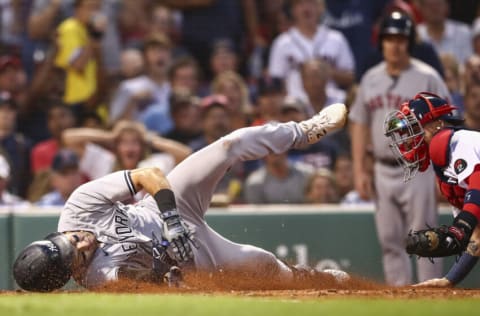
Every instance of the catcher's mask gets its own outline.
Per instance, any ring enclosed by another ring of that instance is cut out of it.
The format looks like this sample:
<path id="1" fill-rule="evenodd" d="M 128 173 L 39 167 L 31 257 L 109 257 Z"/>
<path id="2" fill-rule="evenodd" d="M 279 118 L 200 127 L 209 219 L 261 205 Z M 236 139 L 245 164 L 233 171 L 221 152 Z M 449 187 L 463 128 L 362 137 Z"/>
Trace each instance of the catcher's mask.
<path id="1" fill-rule="evenodd" d="M 75 251 L 74 247 L 63 233 L 54 233 L 49 235 L 43 240 L 36 241 L 28 245 L 18 256 L 13 267 L 13 275 L 16 282 L 22 289 L 30 291 L 49 292 L 62 287 L 67 283 L 72 274 L 72 264 Z"/>
<path id="2" fill-rule="evenodd" d="M 442 120 L 454 125 L 458 125 L 463 123 L 463 119 L 457 115 L 455 106 L 451 105 L 445 100 L 434 94 L 426 92 L 421 92 L 411 100 L 402 104 L 400 110 L 395 110 L 387 115 L 384 122 L 384 131 L 386 136 L 391 138 L 390 146 L 395 156 L 404 169 L 404 180 L 405 182 L 413 178 L 419 170 L 422 172 L 428 168 L 430 161 L 428 146 L 424 139 L 425 133 L 423 127 L 428 123 L 437 120 Z"/>

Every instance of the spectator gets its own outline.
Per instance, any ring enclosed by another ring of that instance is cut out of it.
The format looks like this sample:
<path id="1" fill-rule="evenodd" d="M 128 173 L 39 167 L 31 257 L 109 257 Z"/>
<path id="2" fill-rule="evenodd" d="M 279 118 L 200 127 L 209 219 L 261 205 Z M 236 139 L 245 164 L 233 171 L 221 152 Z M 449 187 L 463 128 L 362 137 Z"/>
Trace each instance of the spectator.
<path id="1" fill-rule="evenodd" d="M 200 95 L 204 92 L 199 91 L 200 89 L 200 69 L 196 61 L 191 57 L 180 57 L 174 61 L 168 72 L 168 76 L 172 89 L 186 89 L 190 91 L 193 95 Z"/>
<path id="2" fill-rule="evenodd" d="M 174 140 L 187 145 L 192 141 L 200 136 L 201 132 L 201 124 L 198 101 L 197 98 L 193 96 L 190 90 L 182 89 L 178 89 L 173 90 L 170 99 L 170 110 L 174 124 L 174 128 L 170 132 L 166 134 L 166 138 Z"/>
<path id="3" fill-rule="evenodd" d="M 63 132 L 63 139 L 65 146 L 75 151 L 80 156 L 80 170 L 90 179 L 95 179 L 117 170 L 130 169 L 134 169 L 141 165 L 147 165 L 154 162 L 166 174 L 177 164 L 187 157 L 191 152 L 188 147 L 174 141 L 158 136 L 151 132 L 147 132 L 142 124 L 136 122 L 126 121 L 120 121 L 114 125 L 113 131 L 109 131 L 86 128 L 78 128 L 68 129 Z M 148 154 L 151 150 L 162 151 L 158 153 Z"/>
<path id="4" fill-rule="evenodd" d="M 64 130 L 75 126 L 75 118 L 71 108 L 64 104 L 63 104 L 61 100 L 52 100 L 51 106 L 48 110 L 47 119 L 48 128 L 51 138 L 37 144 L 32 148 L 31 159 L 31 168 L 33 173 L 36 174 L 42 170 L 49 169 L 57 152 L 63 145 L 61 140 L 62 134 Z"/>
<path id="5" fill-rule="evenodd" d="M 480 55 L 475 55 L 475 54 L 471 56 L 470 56 L 467 61 L 465 65 L 465 71 L 463 76 L 464 78 L 464 83 L 465 87 L 468 87 L 469 85 L 476 84 L 480 83 Z"/>
<path id="6" fill-rule="evenodd" d="M 8 183 L 10 179 L 10 167 L 6 159 L 3 155 L 0 155 L 0 206 L 29 206 L 29 203 L 18 196 L 13 194 L 8 191 Z"/>
<path id="7" fill-rule="evenodd" d="M 5 157 L 9 162 L 12 170 L 16 170 L 11 175 L 10 179 L 8 182 L 8 191 L 23 198 L 26 196 L 27 190 L 30 180 L 30 161 L 31 141 L 16 131 L 16 121 L 18 108 L 16 102 L 9 97 L 8 93 L 0 94 L 0 150 L 4 153 Z"/>
<path id="8" fill-rule="evenodd" d="M 0 12 L 0 43 L 2 47 L 8 51 L 13 51 L 17 49 L 21 46 L 22 42 L 22 35 L 24 27 L 22 16 L 22 9 L 21 5 L 17 1 L 7 0 L 3 0 L 1 3 L 2 9 Z"/>
<path id="9" fill-rule="evenodd" d="M 181 40 L 181 15 L 177 10 L 173 10 L 162 4 L 153 2 L 150 12 L 149 17 L 150 21 L 149 26 L 149 33 L 161 33 L 166 35 L 172 42 L 173 56 L 177 57 L 178 56 L 187 55 L 187 53 L 182 45 Z"/>
<path id="10" fill-rule="evenodd" d="M 480 83 L 472 84 L 467 87 L 465 97 L 465 127 L 475 130 L 480 131 Z"/>
<path id="11" fill-rule="evenodd" d="M 300 71 L 303 87 L 306 94 L 307 110 L 308 116 L 318 112 L 326 106 L 334 103 L 343 102 L 345 99 L 345 95 L 337 90 L 333 89 L 327 85 L 329 74 L 329 67 L 327 63 L 320 59 L 312 59 L 303 63 L 300 67 Z"/>
<path id="12" fill-rule="evenodd" d="M 384 135 L 384 128 L 383 124 L 385 116 L 393 110 L 401 107 L 404 102 L 421 91 L 427 91 L 448 97 L 448 90 L 440 76 L 432 67 L 411 57 L 409 53 L 413 38 L 413 24 L 409 16 L 397 11 L 395 11 L 384 17 L 380 30 L 380 40 L 384 61 L 373 67 L 363 76 L 354 102 L 350 111 L 352 146 L 355 188 L 362 199 L 367 200 L 374 198 L 376 206 L 375 219 L 377 232 L 382 249 L 385 279 L 388 284 L 398 286 L 412 283 L 412 272 L 409 258 L 404 249 L 405 232 L 411 229 L 415 230 L 422 229 L 427 225 L 436 226 L 438 220 L 437 205 L 435 197 L 435 186 L 433 170 L 428 171 L 424 177 L 417 177 L 407 184 L 402 182 L 403 168 L 398 163 L 389 147 L 388 139 Z M 419 281 L 433 278 L 441 274 L 441 262 L 432 265 L 428 260 L 417 260 L 417 272 Z M 369 144 L 373 144 L 373 154 L 375 161 L 373 180 L 366 167 L 365 161 Z"/>
<path id="13" fill-rule="evenodd" d="M 80 125 L 81 127 L 94 128 L 99 129 L 103 129 L 105 128 L 103 119 L 102 119 L 98 113 L 94 112 L 88 112 L 84 115 L 83 120 Z"/>
<path id="14" fill-rule="evenodd" d="M 259 79 L 258 86 L 258 92 L 256 108 L 256 112 L 257 116 L 251 125 L 254 126 L 262 125 L 270 121 L 281 121 L 281 109 L 283 100 L 285 96 L 285 91 L 284 84 L 282 80 L 277 78 L 272 78 L 265 76 Z"/>
<path id="15" fill-rule="evenodd" d="M 418 25 L 418 33 L 421 39 L 426 41 L 432 44 L 439 55 L 446 54 L 452 54 L 463 65 L 471 54 L 472 56 L 472 39 L 470 27 L 466 24 L 448 19 L 449 7 L 447 0 L 421 0 L 419 8 L 425 21 Z"/>
<path id="16" fill-rule="evenodd" d="M 86 109 L 89 99 L 94 96 L 97 91 L 99 83 L 98 78 L 99 73 L 103 72 L 101 61 L 101 50 L 100 41 L 107 27 L 107 22 L 106 17 L 100 14 L 101 3 L 97 0 L 79 0 L 74 2 L 74 15 L 64 21 L 58 26 L 57 31 L 58 35 L 57 40 L 58 50 L 55 61 L 56 65 L 66 70 L 66 85 L 65 89 L 64 102 L 72 106 L 76 114 L 77 118 L 81 118 Z"/>
<path id="17" fill-rule="evenodd" d="M 66 74 L 64 69 L 54 66 L 55 53 L 53 51 L 52 54 L 46 57 L 44 61 L 40 64 L 35 73 L 25 97 L 19 109 L 18 118 L 18 127 L 20 132 L 33 141 L 35 144 L 50 138 L 47 123 L 47 113 L 53 99 L 56 101 L 63 98 L 65 91 L 65 84 Z"/>
<path id="18" fill-rule="evenodd" d="M 350 155 L 346 154 L 341 154 L 337 156 L 334 164 L 333 171 L 334 176 L 339 199 L 343 199 L 349 192 L 353 190 L 354 186 L 353 185 L 353 181 L 352 172 L 353 174 L 352 161 Z"/>
<path id="19" fill-rule="evenodd" d="M 62 149 L 56 153 L 52 161 L 50 176 L 50 186 L 52 191 L 42 196 L 36 204 L 39 206 L 63 206 L 70 195 L 77 187 L 81 185 L 84 179 L 79 169 L 79 161 L 77 155 L 73 151 L 66 149 Z"/>
<path id="20" fill-rule="evenodd" d="M 154 4 L 150 11 L 150 26 L 149 33 L 161 33 L 166 35 L 171 39 L 171 35 L 175 35 L 175 26 L 172 14 L 172 11 L 168 7 L 161 4 Z"/>
<path id="21" fill-rule="evenodd" d="M 392 0 L 355 1 L 347 1 L 325 0 L 326 4 L 326 11 L 324 17 L 324 23 L 330 27 L 339 31 L 343 34 L 348 41 L 355 59 L 356 70 L 357 70 L 356 78 L 360 79 L 361 75 L 360 71 L 369 68 L 365 66 L 368 55 L 372 53 L 375 49 L 372 43 L 372 29 L 375 23 L 382 15 L 382 11 L 387 4 L 392 2 Z"/>
<path id="22" fill-rule="evenodd" d="M 472 46 L 473 54 L 479 56 L 480 56 L 480 17 L 477 17 L 473 23 L 472 30 Z"/>
<path id="23" fill-rule="evenodd" d="M 121 7 L 119 13 L 120 29 L 123 46 L 129 48 L 141 48 L 142 46 L 143 40 L 149 32 L 151 25 L 151 20 L 149 19 L 152 1 L 148 0 L 141 0 L 131 1 L 125 0 L 127 1 L 121 1 Z"/>
<path id="24" fill-rule="evenodd" d="M 273 43 L 271 50 L 268 70 L 270 76 L 285 79 L 286 82 L 287 94 L 305 100 L 306 96 L 303 88 L 299 71 L 300 65 L 306 61 L 312 59 L 323 59 L 329 63 L 329 83 L 334 87 L 348 88 L 354 81 L 354 72 L 355 68 L 353 56 L 347 41 L 340 32 L 330 29 L 325 24 L 318 25 L 319 18 L 324 12 L 324 0 L 291 0 L 291 11 L 294 23 L 292 28 L 278 36 Z"/>
<path id="25" fill-rule="evenodd" d="M 144 60 L 141 52 L 137 49 L 131 48 L 127 48 L 122 51 L 120 59 L 120 77 L 125 80 L 126 79 L 131 79 L 139 76 L 143 73 L 144 69 Z"/>
<path id="26" fill-rule="evenodd" d="M 281 107 L 281 122 L 287 122 L 292 121 L 299 122 L 308 118 L 307 114 L 308 108 L 307 104 L 298 99 L 290 97 L 286 97 L 283 101 Z"/>
<path id="27" fill-rule="evenodd" d="M 291 26 L 285 10 L 287 0 L 275 0 L 273 1 L 255 1 L 257 15 L 253 17 L 256 18 L 254 22 L 256 25 L 256 35 L 249 40 L 255 40 L 255 44 L 260 44 L 269 45 L 277 35 L 287 30 Z"/>
<path id="28" fill-rule="evenodd" d="M 202 126 L 202 135 L 190 143 L 190 147 L 195 151 L 197 151 L 212 143 L 231 132 L 231 118 L 229 110 L 230 106 L 226 97 L 222 95 L 211 95 L 202 99 L 200 106 Z M 239 202 L 242 183 L 244 179 L 245 167 L 244 163 L 239 163 L 232 166 L 220 181 L 215 190 L 211 204 L 216 205 L 221 205 L 228 204 L 232 202 Z"/>
<path id="29" fill-rule="evenodd" d="M 229 105 L 228 108 L 232 130 L 248 126 L 250 122 L 252 114 L 252 108 L 249 100 L 248 89 L 246 84 L 242 77 L 235 72 L 227 71 L 217 76 L 212 83 L 212 93 L 224 95 L 227 99 Z"/>
<path id="30" fill-rule="evenodd" d="M 27 58 L 33 58 L 36 63 L 41 62 L 46 58 L 52 45 L 53 36 L 59 24 L 74 14 L 74 8 L 78 0 L 34 0 L 32 4 L 31 12 L 28 18 L 28 37 L 33 40 L 33 50 L 28 53 L 34 55 Z M 120 38 L 119 33 L 120 25 L 117 17 L 120 9 L 120 1 L 114 0 L 101 0 L 101 13 L 106 16 L 108 21 L 103 38 L 101 40 L 101 49 L 104 65 L 109 75 L 118 73 L 120 65 Z"/>
<path id="31" fill-rule="evenodd" d="M 64 104 L 62 100 L 58 98 L 49 100 L 50 106 L 47 111 L 47 128 L 50 138 L 38 143 L 32 148 L 31 155 L 31 166 L 33 177 L 32 181 L 29 186 L 28 191 L 27 198 L 32 202 L 38 201 L 44 194 L 48 193 L 51 188 L 50 169 L 55 155 L 63 147 L 62 132 L 67 129 L 75 126 L 76 120 L 70 106 Z"/>
<path id="32" fill-rule="evenodd" d="M 18 103 L 21 96 L 25 91 L 25 75 L 21 65 L 20 61 L 17 57 L 10 55 L 4 55 L 0 57 L 0 93 L 6 93 Z"/>
<path id="33" fill-rule="evenodd" d="M 305 191 L 305 202 L 310 203 L 314 203 L 318 204 L 325 203 L 338 203 L 339 200 L 337 191 L 336 184 L 333 174 L 329 169 L 321 168 L 316 170 L 312 176 L 308 180 Z"/>
<path id="34" fill-rule="evenodd" d="M 268 51 L 273 40 L 276 37 L 281 33 L 288 30 L 291 24 L 284 9 L 286 0 L 275 0 L 273 1 L 246 1 L 243 3 L 250 3 L 255 7 L 251 11 L 256 13 L 248 16 L 249 20 L 253 27 L 255 34 L 249 36 L 247 44 L 249 56 L 247 61 L 248 71 L 248 76 L 247 80 L 251 85 L 255 86 L 257 82 L 264 76 L 268 62 Z"/>
<path id="35" fill-rule="evenodd" d="M 451 98 L 451 102 L 457 107 L 460 114 L 463 114 L 464 109 L 464 105 L 462 87 L 463 87 L 462 76 L 460 72 L 460 67 L 457 61 L 453 55 L 447 54 L 443 54 L 440 58 L 444 69 L 445 77 L 445 82 L 450 94 Z"/>
<path id="36" fill-rule="evenodd" d="M 314 170 L 308 166 L 303 165 L 299 163 L 289 163 L 286 152 L 281 154 L 269 154 L 263 159 L 265 164 L 257 170 L 250 174 L 246 180 L 244 190 L 244 197 L 246 202 L 256 204 L 285 203 L 303 203 L 305 200 L 305 191 L 309 177 L 310 177 Z"/>
<path id="37" fill-rule="evenodd" d="M 200 103 L 201 118 L 202 124 L 202 135 L 193 141 L 190 145 L 193 151 L 197 151 L 210 144 L 231 132 L 231 117 L 229 114 L 229 106 L 228 99 L 223 95 L 211 95 L 202 99 Z"/>
<path id="38" fill-rule="evenodd" d="M 162 134 L 168 132 L 173 126 L 169 111 L 168 100 L 170 92 L 170 86 L 167 80 L 167 70 L 171 61 L 170 41 L 163 34 L 152 34 L 144 41 L 143 52 L 146 74 L 132 79 L 123 81 L 115 94 L 111 103 L 109 117 L 110 123 L 126 119 L 135 120 L 139 120 L 145 123 L 148 121 L 147 127 Z"/>
<path id="39" fill-rule="evenodd" d="M 208 61 L 211 54 L 211 44 L 219 39 L 227 39 L 234 43 L 236 51 L 239 51 L 243 42 L 244 44 L 245 30 L 246 28 L 249 34 L 253 34 L 253 29 L 249 17 L 253 15 L 251 11 L 252 6 L 245 6 L 246 1 L 219 1 L 205 0 L 187 1 L 166 0 L 162 2 L 172 8 L 182 10 L 182 41 L 185 47 L 195 59 L 199 62 L 203 72 L 208 75 Z"/>
<path id="40" fill-rule="evenodd" d="M 239 72 L 239 57 L 235 49 L 233 44 L 230 40 L 226 39 L 220 39 L 213 44 L 210 56 L 210 67 L 212 78 L 214 78 L 226 72 Z"/>

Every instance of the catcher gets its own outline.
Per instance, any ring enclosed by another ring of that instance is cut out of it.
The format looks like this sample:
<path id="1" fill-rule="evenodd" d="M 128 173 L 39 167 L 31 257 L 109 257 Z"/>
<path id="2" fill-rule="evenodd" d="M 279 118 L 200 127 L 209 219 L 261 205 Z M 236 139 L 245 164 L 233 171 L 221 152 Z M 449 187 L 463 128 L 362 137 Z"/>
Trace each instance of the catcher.
<path id="1" fill-rule="evenodd" d="M 265 277 L 271 280 L 295 280 L 317 272 L 306 268 L 302 269 L 288 266 L 269 252 L 254 246 L 237 244 L 222 237 L 208 226 L 204 219 L 215 187 L 228 169 L 236 162 L 261 158 L 270 153 L 281 153 L 293 147 L 302 147 L 320 140 L 324 135 L 344 125 L 347 113 L 345 104 L 333 104 L 310 119 L 299 123 L 292 122 L 239 129 L 190 156 L 177 166 L 165 177 L 158 168 L 149 168 L 119 171 L 85 184 L 76 189 L 67 201 L 60 216 L 57 232 L 27 246 L 18 256 L 14 264 L 13 274 L 18 285 L 27 291 L 52 291 L 65 285 L 72 275 L 77 283 L 87 288 L 94 288 L 107 282 L 125 278 L 144 281 L 161 282 L 165 278 L 175 285 L 181 277 L 180 271 L 191 269 L 212 272 L 220 270 L 227 271 L 240 271 L 248 275 Z M 134 204 L 127 203 L 140 189 L 148 193 L 144 199 Z M 326 278 L 343 279 L 348 278 L 345 272 L 332 271 Z"/>
<path id="2" fill-rule="evenodd" d="M 432 164 L 435 172 L 440 191 L 453 207 L 454 219 L 452 225 L 412 232 L 407 237 L 406 251 L 410 254 L 431 258 L 460 255 L 459 259 L 451 268 L 445 277 L 425 281 L 416 285 L 421 286 L 448 287 L 455 285 L 462 281 L 475 265 L 480 255 L 480 229 L 478 225 L 480 218 L 480 133 L 460 127 L 464 120 L 456 114 L 456 107 L 434 94 L 422 92 L 409 101 L 402 104 L 400 110 L 392 112 L 386 117 L 384 125 L 386 136 L 391 138 L 391 147 L 400 163 L 404 168 L 405 182 L 415 176 L 418 171 L 423 172 Z"/>

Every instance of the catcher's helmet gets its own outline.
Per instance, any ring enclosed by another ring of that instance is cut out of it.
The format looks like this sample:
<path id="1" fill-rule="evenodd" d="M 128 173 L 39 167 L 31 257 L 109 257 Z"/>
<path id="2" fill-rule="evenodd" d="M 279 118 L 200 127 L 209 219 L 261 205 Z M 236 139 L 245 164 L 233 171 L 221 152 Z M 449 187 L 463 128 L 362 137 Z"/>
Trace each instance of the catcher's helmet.
<path id="1" fill-rule="evenodd" d="M 383 18 L 379 32 L 379 37 L 378 41 L 379 49 L 382 50 L 382 40 L 385 35 L 403 35 L 408 38 L 408 43 L 409 51 L 411 52 L 413 48 L 416 36 L 415 30 L 415 26 L 413 20 L 406 14 L 399 11 L 393 11 Z"/>
<path id="2" fill-rule="evenodd" d="M 449 104 L 446 100 L 434 94 L 426 92 L 422 92 L 414 96 L 416 97 L 408 102 L 408 108 L 417 118 L 422 126 L 429 122 L 439 119 L 443 120 L 454 125 L 462 124 L 464 121 L 462 117 L 458 114 L 457 107 Z"/>
<path id="3" fill-rule="evenodd" d="M 48 292 L 63 287 L 68 281 L 72 274 L 72 264 L 75 250 L 73 246 L 65 235 L 61 233 L 54 233 L 49 235 L 43 240 L 36 241 L 28 245 L 18 256 L 13 267 L 13 275 L 17 283 L 22 289 L 30 291 Z"/>
<path id="4" fill-rule="evenodd" d="M 463 119 L 457 114 L 456 107 L 450 104 L 445 100 L 434 94 L 426 92 L 421 92 L 411 100 L 402 104 L 400 110 L 394 111 L 387 115 L 384 124 L 385 135 L 392 140 L 390 146 L 400 163 L 404 168 L 405 172 L 404 180 L 407 181 L 415 176 L 417 171 L 425 171 L 428 167 L 430 163 L 430 159 L 427 145 L 424 139 L 424 131 L 423 126 L 428 123 L 437 120 L 442 120 L 454 125 L 458 125 L 463 123 Z"/>

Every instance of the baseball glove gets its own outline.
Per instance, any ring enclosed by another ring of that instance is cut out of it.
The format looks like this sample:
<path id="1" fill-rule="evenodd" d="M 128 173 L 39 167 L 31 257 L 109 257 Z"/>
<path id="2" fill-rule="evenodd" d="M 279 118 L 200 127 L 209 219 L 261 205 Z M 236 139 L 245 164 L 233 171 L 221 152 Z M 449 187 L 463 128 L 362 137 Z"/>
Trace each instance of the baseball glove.
<path id="1" fill-rule="evenodd" d="M 436 257 L 443 257 L 455 255 L 459 255 L 466 248 L 468 241 L 463 230 L 455 226 L 449 226 L 443 225 L 437 228 L 429 228 L 429 229 L 410 232 L 407 237 L 406 248 L 407 253 L 417 255 L 421 257 L 427 257 L 431 258 Z"/>

